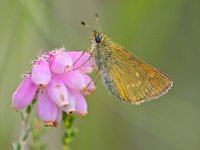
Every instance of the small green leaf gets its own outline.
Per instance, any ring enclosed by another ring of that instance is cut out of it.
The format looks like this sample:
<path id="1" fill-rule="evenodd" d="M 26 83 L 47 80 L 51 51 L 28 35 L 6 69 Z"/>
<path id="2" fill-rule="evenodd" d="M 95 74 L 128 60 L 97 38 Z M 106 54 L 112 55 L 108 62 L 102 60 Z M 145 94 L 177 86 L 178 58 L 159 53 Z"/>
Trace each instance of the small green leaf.
<path id="1" fill-rule="evenodd" d="M 71 137 L 74 138 L 78 133 L 78 129 L 76 128 L 72 128 L 71 133 Z"/>
<path id="2" fill-rule="evenodd" d="M 37 101 L 35 97 L 32 102 L 32 104 L 33 106 L 36 102 Z"/>
<path id="3" fill-rule="evenodd" d="M 32 107 L 31 105 L 28 105 L 26 109 L 26 113 L 29 114 L 30 114 Z"/>

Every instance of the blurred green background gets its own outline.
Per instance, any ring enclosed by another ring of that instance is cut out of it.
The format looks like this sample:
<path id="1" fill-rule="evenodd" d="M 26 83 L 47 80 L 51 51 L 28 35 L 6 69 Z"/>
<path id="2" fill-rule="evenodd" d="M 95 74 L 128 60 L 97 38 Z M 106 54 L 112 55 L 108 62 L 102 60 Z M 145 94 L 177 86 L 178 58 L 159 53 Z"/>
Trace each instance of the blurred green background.
<path id="1" fill-rule="evenodd" d="M 96 92 L 88 98 L 89 108 L 89 114 L 85 117 L 79 117 L 76 121 L 76 125 L 79 129 L 79 133 L 72 145 L 73 150 L 170 150 L 200 150 L 200 97 L 199 99 L 200 68 L 200 0 L 128 0 L 124 1 L 120 0 L 86 0 L 82 1 L 58 0 L 0 0 L 0 98 L 1 102 L 0 107 L 0 149 L 10 149 L 10 145 L 12 141 L 17 141 L 21 127 L 20 120 L 20 114 L 15 112 L 10 109 L 12 92 L 16 89 L 21 80 L 20 76 L 28 70 L 30 70 L 30 60 L 34 60 L 37 54 L 43 50 L 48 50 L 64 46 L 68 49 L 73 50 L 82 50 L 89 47 L 89 38 L 90 32 L 81 25 L 80 21 L 84 20 L 93 28 L 97 28 L 94 18 L 94 14 L 98 13 L 100 17 L 100 23 L 104 32 L 108 34 L 115 42 L 122 45 L 146 62 L 160 69 L 171 77 L 174 82 L 173 88 L 164 96 L 154 101 L 144 103 L 139 106 L 129 105 L 116 100 L 108 94 L 100 80 L 98 83 Z M 47 128 L 43 140 L 49 144 L 49 150 L 61 149 L 61 140 L 62 130 L 58 128 Z"/>

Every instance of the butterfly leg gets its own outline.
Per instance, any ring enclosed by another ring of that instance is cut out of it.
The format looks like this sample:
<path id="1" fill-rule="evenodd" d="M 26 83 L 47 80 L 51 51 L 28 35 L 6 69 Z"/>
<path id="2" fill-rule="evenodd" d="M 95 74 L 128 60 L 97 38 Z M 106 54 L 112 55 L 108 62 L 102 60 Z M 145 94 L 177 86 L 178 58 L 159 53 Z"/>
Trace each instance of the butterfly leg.
<path id="1" fill-rule="evenodd" d="M 90 54 L 89 52 L 90 56 L 82 65 L 78 67 L 73 69 L 72 71 L 78 69 L 79 69 L 85 65 L 91 58 L 93 53 L 93 50 Z M 84 55 L 87 50 L 84 50 L 80 57 L 75 61 L 73 65 L 77 62 L 79 61 L 77 60 L 81 60 L 79 59 Z"/>
<path id="2" fill-rule="evenodd" d="M 85 50 L 84 50 L 77 60 L 72 64 L 75 65 L 85 53 L 87 51 Z"/>
<path id="3" fill-rule="evenodd" d="M 96 85 L 97 82 L 98 82 L 100 76 L 97 77 L 98 74 L 99 73 L 100 69 L 98 69 L 92 78 L 92 79 L 95 79 L 96 78 L 96 80 L 94 81 L 94 84 Z M 90 82 L 87 84 L 87 88 L 93 82 L 93 80 L 90 81 Z M 97 77 L 97 78 L 96 77 Z"/>
<path id="4" fill-rule="evenodd" d="M 92 83 L 95 78 L 97 79 L 94 81 L 94 86 L 95 84 L 96 85 L 98 81 L 100 76 L 97 77 L 98 74 L 100 70 L 97 70 L 96 72 L 89 83 L 87 84 L 85 88 L 81 90 L 82 93 L 86 96 L 87 96 L 94 92 L 95 88 L 95 86 L 94 87 L 90 89 L 89 87 Z"/>

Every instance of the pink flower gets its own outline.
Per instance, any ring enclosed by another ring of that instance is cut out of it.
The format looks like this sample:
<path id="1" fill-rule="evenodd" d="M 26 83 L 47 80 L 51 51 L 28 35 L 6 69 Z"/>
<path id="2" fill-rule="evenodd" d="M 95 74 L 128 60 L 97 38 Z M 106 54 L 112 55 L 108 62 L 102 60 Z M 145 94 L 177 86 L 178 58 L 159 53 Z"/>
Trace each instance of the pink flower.
<path id="1" fill-rule="evenodd" d="M 73 65 L 72 60 L 69 54 L 65 53 L 60 53 L 56 55 L 52 63 L 51 68 L 52 72 L 57 73 L 62 73 L 70 71 L 70 70 L 72 66 Z"/>
<path id="2" fill-rule="evenodd" d="M 79 92 L 74 92 L 75 99 L 76 101 L 75 105 L 76 113 L 80 115 L 84 116 L 88 113 L 87 110 L 87 103 L 83 95 Z"/>
<path id="3" fill-rule="evenodd" d="M 71 51 L 73 52 L 68 52 L 69 56 L 70 55 L 74 65 L 73 64 L 73 69 L 77 69 L 77 67 L 79 71 L 80 70 L 86 73 L 91 73 L 93 69 L 93 65 L 94 65 L 92 60 L 90 56 L 90 54 L 82 52 L 75 52 Z"/>
<path id="4" fill-rule="evenodd" d="M 85 96 L 88 96 L 95 91 L 95 86 L 92 80 L 88 75 L 84 74 L 81 75 L 83 76 L 87 86 L 85 88 L 81 89 L 81 93 Z"/>
<path id="5" fill-rule="evenodd" d="M 71 113 L 76 111 L 75 106 L 75 104 L 76 100 L 74 99 L 76 99 L 74 94 L 72 90 L 70 90 L 68 91 L 69 95 L 68 102 L 69 100 L 69 105 L 67 105 L 64 109 L 63 107 L 63 111 L 67 113 L 67 114 L 71 114 Z"/>
<path id="6" fill-rule="evenodd" d="M 43 88 L 47 86 L 46 85 L 50 82 L 51 79 L 51 75 L 52 77 L 49 67 L 49 63 L 44 58 L 40 58 L 34 62 L 32 69 L 32 74 L 31 78 L 33 83 L 39 88 Z"/>
<path id="7" fill-rule="evenodd" d="M 48 95 L 46 90 L 42 91 L 39 91 L 37 95 L 37 109 L 38 115 L 41 121 L 42 120 L 45 124 L 46 125 L 53 125 L 53 122 L 56 120 L 57 116 L 57 112 L 58 112 L 56 104 L 50 99 Z"/>
<path id="8" fill-rule="evenodd" d="M 13 94 L 12 97 L 12 106 L 15 110 L 19 110 L 29 105 L 31 102 L 32 101 L 37 89 L 35 85 L 32 82 L 29 74 L 25 75 L 23 80 L 19 86 Z"/>
<path id="9" fill-rule="evenodd" d="M 80 90 L 86 87 L 87 86 L 86 81 L 82 74 L 81 74 L 79 70 L 73 70 L 75 71 L 71 71 L 67 73 L 61 75 L 61 78 L 62 80 L 68 88 L 73 89 Z"/>
<path id="10" fill-rule="evenodd" d="M 62 81 L 57 78 L 53 78 L 49 84 L 47 86 L 47 90 L 48 94 L 52 101 L 58 105 L 58 107 L 62 108 L 61 109 L 66 106 L 68 105 L 68 92 L 66 87 Z"/>
<path id="11" fill-rule="evenodd" d="M 84 96 L 90 95 L 95 89 L 94 83 L 90 77 L 85 73 L 90 73 L 93 69 L 93 62 L 90 57 L 89 53 L 77 52 L 67 52 L 62 49 L 57 49 L 59 50 L 52 51 L 39 57 L 33 64 L 31 73 L 26 75 L 21 83 L 17 89 L 13 94 L 12 99 L 12 105 L 15 110 L 19 110 L 24 108 L 28 106 L 36 94 L 37 102 L 37 112 L 40 119 L 46 125 L 50 126 L 54 126 L 62 120 L 62 113 L 64 112 L 68 114 L 74 113 L 83 116 L 87 114 L 87 103 Z"/>

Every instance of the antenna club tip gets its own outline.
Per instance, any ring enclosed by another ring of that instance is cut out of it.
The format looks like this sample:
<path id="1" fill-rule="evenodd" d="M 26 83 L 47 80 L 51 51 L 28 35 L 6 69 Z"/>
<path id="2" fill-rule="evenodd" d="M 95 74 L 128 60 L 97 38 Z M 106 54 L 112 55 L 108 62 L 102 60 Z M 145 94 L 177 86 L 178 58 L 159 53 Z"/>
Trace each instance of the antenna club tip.
<path id="1" fill-rule="evenodd" d="M 86 23 L 82 21 L 81 22 L 82 25 L 86 25 Z"/>

